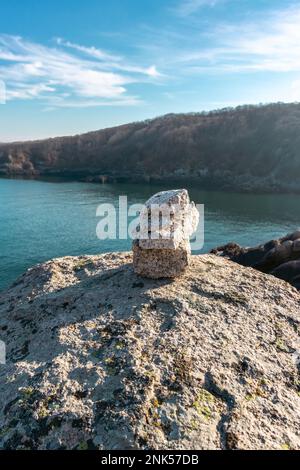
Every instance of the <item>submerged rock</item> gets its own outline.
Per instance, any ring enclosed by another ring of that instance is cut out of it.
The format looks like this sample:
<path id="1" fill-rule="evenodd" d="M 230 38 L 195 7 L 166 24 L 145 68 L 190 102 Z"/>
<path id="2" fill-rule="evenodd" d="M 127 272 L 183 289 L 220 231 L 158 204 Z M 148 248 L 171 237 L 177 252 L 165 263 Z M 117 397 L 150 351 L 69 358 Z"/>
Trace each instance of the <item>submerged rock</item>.
<path id="1" fill-rule="evenodd" d="M 188 193 L 185 189 L 158 192 L 146 202 L 143 210 L 140 215 L 140 223 L 138 239 L 133 242 L 133 262 L 135 272 L 143 277 L 156 278 L 176 277 L 183 273 L 188 265 L 191 251 L 189 238 L 195 231 L 198 225 L 199 219 L 199 215 L 194 203 L 190 201 Z"/>
<path id="2" fill-rule="evenodd" d="M 6 449 L 300 449 L 300 396 L 298 360 L 300 321 L 299 310 L 300 294 L 285 282 L 213 255 L 192 256 L 190 266 L 180 278 L 159 280 L 142 279 L 134 274 L 131 254 L 116 254 L 61 258 L 32 268 L 0 297 L 0 339 L 6 342 L 8 363 L 0 366 L 0 448 Z"/>
<path id="3" fill-rule="evenodd" d="M 268 273 L 287 281 L 300 290 L 300 231 L 298 230 L 283 237 L 277 240 L 272 240 L 256 247 L 246 248 L 234 243 L 230 243 L 213 249 L 211 253 L 229 258 L 229 259 L 245 266 L 250 266 L 263 272 Z"/>

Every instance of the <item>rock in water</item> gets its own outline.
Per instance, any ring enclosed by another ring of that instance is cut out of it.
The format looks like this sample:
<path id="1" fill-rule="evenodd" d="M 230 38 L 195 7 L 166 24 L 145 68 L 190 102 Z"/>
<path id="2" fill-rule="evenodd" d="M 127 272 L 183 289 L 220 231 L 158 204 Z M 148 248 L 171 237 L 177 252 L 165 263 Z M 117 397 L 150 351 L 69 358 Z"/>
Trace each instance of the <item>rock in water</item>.
<path id="1" fill-rule="evenodd" d="M 159 192 L 150 198 L 146 203 L 140 215 L 140 223 L 138 237 L 133 243 L 133 256 L 134 272 L 142 276 L 155 279 L 160 278 L 173 278 L 182 274 L 189 264 L 190 254 L 191 251 L 189 238 L 195 231 L 199 222 L 199 214 L 193 202 L 191 203 L 186 189 L 179 189 Z"/>
<path id="2" fill-rule="evenodd" d="M 212 250 L 211 253 L 229 258 L 229 259 L 245 266 L 250 266 L 260 271 L 271 274 L 285 280 L 290 283 L 295 287 L 300 290 L 300 229 L 277 240 L 272 240 L 264 244 L 252 248 L 242 247 L 235 243 L 229 243 L 223 246 L 218 247 Z"/>
<path id="3" fill-rule="evenodd" d="M 6 343 L 7 357 L 6 365 L 0 364 L 0 449 L 164 449 L 168 450 L 201 449 L 300 449 L 300 393 L 298 364 L 300 322 L 299 311 L 299 294 L 292 286 L 278 279 L 213 255 L 193 256 L 185 273 L 180 278 L 157 280 L 139 278 L 132 270 L 132 255 L 127 253 L 112 253 L 99 256 L 57 259 L 32 268 L 7 291 L 0 294 L 0 339 Z"/>

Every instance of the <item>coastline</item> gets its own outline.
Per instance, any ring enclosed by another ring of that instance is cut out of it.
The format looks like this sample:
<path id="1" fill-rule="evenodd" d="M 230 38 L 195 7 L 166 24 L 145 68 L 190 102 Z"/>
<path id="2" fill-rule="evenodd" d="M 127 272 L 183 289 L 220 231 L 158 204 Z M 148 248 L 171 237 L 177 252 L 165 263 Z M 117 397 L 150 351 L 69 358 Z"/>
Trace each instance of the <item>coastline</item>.
<path id="1" fill-rule="evenodd" d="M 290 184 L 283 184 L 279 182 L 269 184 L 264 178 L 260 179 L 255 179 L 246 175 L 238 182 L 234 182 L 231 176 L 227 180 L 217 179 L 213 180 L 208 178 L 187 176 L 178 177 L 170 176 L 163 177 L 139 175 L 141 174 L 127 176 L 114 174 L 107 174 L 89 175 L 84 173 L 72 172 L 61 173 L 57 172 L 34 174 L 4 174 L 0 172 L 0 179 L 23 180 L 55 182 L 79 182 L 97 184 L 101 185 L 106 184 L 129 184 L 164 185 L 183 187 L 184 186 L 192 188 L 202 189 L 206 191 L 217 191 L 229 193 L 256 194 L 300 194 L 300 183 Z"/>

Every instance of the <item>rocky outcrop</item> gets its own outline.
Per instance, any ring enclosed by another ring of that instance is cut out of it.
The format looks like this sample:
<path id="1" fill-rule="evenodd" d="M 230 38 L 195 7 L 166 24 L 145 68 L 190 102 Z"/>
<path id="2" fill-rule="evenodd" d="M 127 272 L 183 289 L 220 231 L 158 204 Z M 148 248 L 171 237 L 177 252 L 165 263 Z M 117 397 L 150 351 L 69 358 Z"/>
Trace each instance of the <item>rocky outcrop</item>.
<path id="1" fill-rule="evenodd" d="M 250 266 L 263 272 L 271 274 L 290 283 L 300 291 L 300 229 L 277 240 L 272 240 L 264 244 L 251 248 L 245 248 L 235 243 L 230 243 L 213 249 L 211 253 L 229 258 L 229 259 L 245 266 Z"/>
<path id="2" fill-rule="evenodd" d="M 199 219 L 199 214 L 193 202 L 191 204 L 187 189 L 179 189 L 159 192 L 153 196 L 146 202 L 140 215 L 138 237 L 133 243 L 133 264 L 135 273 L 152 279 L 177 277 L 183 273 L 189 264 L 191 250 L 189 238 L 195 231 L 198 225 Z"/>
<path id="3" fill-rule="evenodd" d="M 134 274 L 131 254 L 122 253 L 53 260 L 28 270 L 0 299 L 0 338 L 7 343 L 7 364 L 0 366 L 0 447 L 6 449 L 134 449 L 300 449 L 300 397 L 298 359 L 300 322 L 299 310 L 300 300 L 299 293 L 285 282 L 213 255 L 195 256 L 184 275 L 174 280 L 158 280 L 142 279 Z"/>

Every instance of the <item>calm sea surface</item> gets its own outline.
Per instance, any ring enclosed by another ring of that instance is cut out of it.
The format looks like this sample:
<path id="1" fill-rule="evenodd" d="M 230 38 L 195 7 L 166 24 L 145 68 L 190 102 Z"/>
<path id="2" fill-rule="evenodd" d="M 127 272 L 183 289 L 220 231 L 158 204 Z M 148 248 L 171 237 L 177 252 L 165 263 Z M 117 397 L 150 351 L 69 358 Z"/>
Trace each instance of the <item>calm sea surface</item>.
<path id="1" fill-rule="evenodd" d="M 69 255 L 94 254 L 112 251 L 122 251 L 130 249 L 131 242 L 126 240 L 113 240 L 99 241 L 96 236 L 96 225 L 99 220 L 96 216 L 96 207 L 103 202 L 117 204 L 119 195 L 127 195 L 129 204 L 144 201 L 157 191 L 171 188 L 161 186 L 131 184 L 101 185 L 71 182 L 51 182 L 24 180 L 0 179 L 0 289 L 5 288 L 30 266 L 54 257 Z M 200 189 L 188 188 L 192 199 L 197 203 L 205 203 L 205 243 L 203 253 L 218 245 L 233 241 L 246 245 L 254 245 L 282 235 L 300 226 L 300 195 L 254 195 L 203 191 Z"/>

